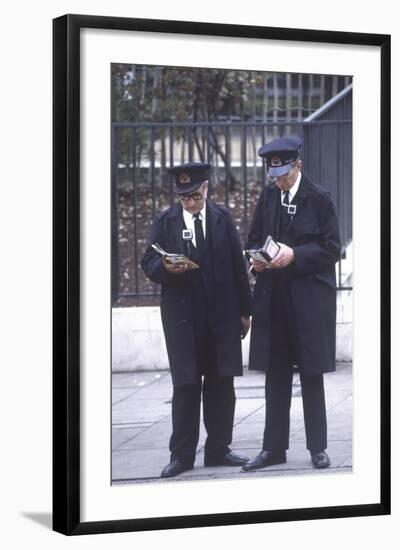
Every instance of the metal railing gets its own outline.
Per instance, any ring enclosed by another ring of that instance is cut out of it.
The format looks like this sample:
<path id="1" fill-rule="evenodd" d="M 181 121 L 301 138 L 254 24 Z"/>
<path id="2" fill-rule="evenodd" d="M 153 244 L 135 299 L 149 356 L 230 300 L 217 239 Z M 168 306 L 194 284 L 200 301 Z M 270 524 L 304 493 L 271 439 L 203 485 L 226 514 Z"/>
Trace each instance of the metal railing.
<path id="1" fill-rule="evenodd" d="M 147 280 L 140 268 L 140 261 L 147 243 L 150 227 L 156 212 L 168 207 L 175 201 L 172 189 L 172 183 L 167 173 L 167 167 L 189 161 L 203 161 L 212 163 L 209 185 L 209 197 L 217 203 L 223 204 L 230 210 L 244 244 L 256 202 L 266 181 L 266 171 L 262 160 L 257 154 L 258 147 L 277 136 L 294 134 L 304 138 L 304 146 L 302 152 L 303 170 L 314 182 L 329 190 L 337 208 L 344 256 L 347 244 L 352 240 L 352 160 L 351 156 L 352 124 L 349 120 L 315 120 L 299 122 L 253 122 L 113 123 L 111 128 L 112 162 L 112 288 L 113 304 L 121 306 L 156 303 L 155 299 L 159 294 L 159 287 Z M 342 259 L 339 266 L 338 289 L 350 289 L 341 266 Z"/>

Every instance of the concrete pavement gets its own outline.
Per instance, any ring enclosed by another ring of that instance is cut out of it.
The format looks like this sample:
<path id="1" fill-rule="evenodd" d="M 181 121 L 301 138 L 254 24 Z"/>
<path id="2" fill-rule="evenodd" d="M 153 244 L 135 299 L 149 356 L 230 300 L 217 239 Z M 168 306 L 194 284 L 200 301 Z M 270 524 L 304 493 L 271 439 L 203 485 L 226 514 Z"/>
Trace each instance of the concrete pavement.
<path id="1" fill-rule="evenodd" d="M 200 429 L 200 438 L 194 469 L 173 478 L 163 479 L 159 477 L 162 469 L 169 461 L 168 445 L 171 432 L 171 406 L 172 386 L 169 371 L 153 371 L 112 374 L 112 481 L 114 485 L 152 482 L 163 483 L 201 479 L 221 479 L 254 476 L 301 475 L 328 475 L 332 473 L 350 473 L 352 469 L 352 363 L 338 363 L 336 372 L 324 374 L 328 424 L 328 451 L 331 461 L 331 468 L 316 471 L 312 466 L 309 454 L 305 447 L 305 436 L 299 375 L 295 373 L 293 381 L 290 444 L 287 463 L 248 473 L 243 472 L 238 467 L 203 467 L 205 431 L 202 423 Z M 264 395 L 264 373 L 245 370 L 244 376 L 235 378 L 236 398 L 235 421 L 231 449 L 253 458 L 261 449 L 265 412 Z"/>

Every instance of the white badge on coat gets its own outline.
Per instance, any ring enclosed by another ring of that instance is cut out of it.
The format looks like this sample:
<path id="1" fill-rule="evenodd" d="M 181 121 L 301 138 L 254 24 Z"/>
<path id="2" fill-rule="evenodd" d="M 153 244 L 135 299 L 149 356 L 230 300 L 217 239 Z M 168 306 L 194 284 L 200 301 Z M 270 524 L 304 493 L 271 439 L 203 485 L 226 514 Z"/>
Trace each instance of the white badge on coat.
<path id="1" fill-rule="evenodd" d="M 183 229 L 182 232 L 182 236 L 183 240 L 187 241 L 191 241 L 193 238 L 193 233 L 191 229 Z"/>
<path id="2" fill-rule="evenodd" d="M 296 214 L 297 206 L 297 205 L 288 204 L 290 205 L 286 205 L 287 211 L 288 214 L 292 216 Z"/>

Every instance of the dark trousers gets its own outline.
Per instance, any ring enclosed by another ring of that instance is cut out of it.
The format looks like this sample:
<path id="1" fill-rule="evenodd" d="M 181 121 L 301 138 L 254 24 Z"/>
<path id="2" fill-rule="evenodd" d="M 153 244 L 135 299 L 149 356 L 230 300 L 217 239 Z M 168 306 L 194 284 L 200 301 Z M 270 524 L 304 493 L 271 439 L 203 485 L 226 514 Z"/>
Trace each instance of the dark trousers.
<path id="1" fill-rule="evenodd" d="M 178 458 L 184 463 L 192 465 L 195 460 L 196 450 L 199 438 L 201 395 L 203 396 L 203 415 L 207 436 L 205 444 L 205 456 L 218 458 L 224 456 L 229 450 L 232 437 L 235 403 L 235 395 L 233 377 L 218 378 L 214 375 L 205 375 L 203 380 L 193 385 L 179 386 L 174 388 L 172 402 L 172 424 L 173 430 L 170 442 L 171 459 Z"/>
<path id="2" fill-rule="evenodd" d="M 301 351 L 297 337 L 298 329 L 295 324 L 290 291 L 290 270 L 283 273 L 275 273 L 272 295 L 272 361 L 266 373 L 265 389 L 266 411 L 263 450 L 284 450 L 289 448 L 290 412 L 292 388 L 293 365 L 298 363 L 301 385 L 307 449 L 311 451 L 319 451 L 327 448 L 327 426 L 323 374 L 307 375 L 301 362 Z"/>
<path id="3" fill-rule="evenodd" d="M 265 386 L 266 408 L 266 414 L 263 446 L 263 450 L 270 450 L 277 451 L 289 449 L 290 411 L 292 392 L 292 381 L 293 367 L 291 363 L 282 364 L 277 368 L 272 368 L 267 372 Z M 327 448 L 327 427 L 323 375 L 306 375 L 300 371 L 300 376 L 307 449 L 311 451 L 319 451 Z"/>
<path id="4" fill-rule="evenodd" d="M 194 314 L 193 323 L 195 350 L 198 382 L 194 384 L 174 387 L 172 401 L 172 433 L 169 447 L 172 460 L 176 458 L 189 465 L 194 464 L 199 437 L 200 423 L 201 397 L 203 402 L 203 419 L 207 435 L 205 443 L 205 455 L 209 458 L 220 458 L 228 452 L 232 438 L 235 404 L 234 378 L 230 376 L 224 377 L 217 377 L 217 361 L 216 340 L 209 323 L 209 317 L 215 305 L 215 296 L 214 273 L 212 265 L 213 256 L 210 237 L 206 239 L 206 249 L 202 257 L 198 257 L 196 249 L 191 245 L 190 257 L 201 265 L 201 270 L 195 270 L 191 275 L 191 286 L 192 306 Z M 207 233 L 209 237 L 211 233 L 209 229 Z"/>

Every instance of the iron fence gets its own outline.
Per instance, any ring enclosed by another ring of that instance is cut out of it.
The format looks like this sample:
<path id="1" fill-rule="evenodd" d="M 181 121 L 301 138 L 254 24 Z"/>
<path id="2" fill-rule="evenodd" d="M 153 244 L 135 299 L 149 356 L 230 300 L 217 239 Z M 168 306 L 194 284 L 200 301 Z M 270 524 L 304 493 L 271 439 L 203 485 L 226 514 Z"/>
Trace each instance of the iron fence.
<path id="1" fill-rule="evenodd" d="M 209 182 L 209 197 L 218 204 L 223 204 L 230 210 L 243 242 L 245 242 L 255 205 L 266 180 L 264 161 L 256 153 L 261 144 L 281 135 L 298 135 L 303 137 L 304 145 L 302 153 L 303 171 L 316 183 L 329 190 L 337 209 L 342 243 L 342 258 L 339 263 L 338 278 L 338 290 L 350 290 L 347 271 L 343 266 L 347 245 L 352 241 L 352 119 L 338 120 L 312 120 L 299 122 L 253 122 L 113 123 L 111 130 L 112 156 L 112 291 L 113 305 L 119 306 L 157 303 L 160 288 L 146 279 L 140 268 L 140 261 L 146 246 L 152 221 L 156 212 L 169 207 L 174 201 L 172 182 L 167 173 L 167 167 L 189 161 L 209 162 L 212 166 Z"/>

